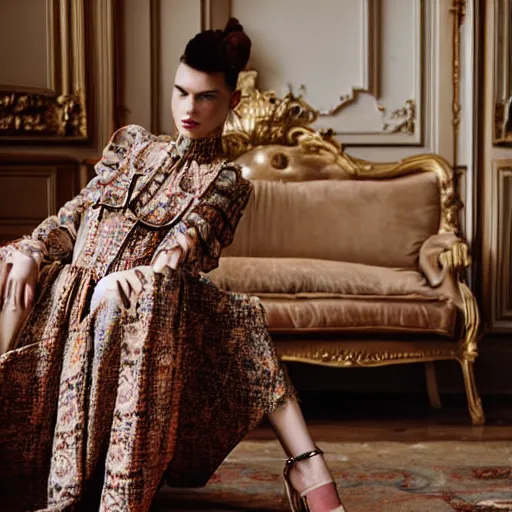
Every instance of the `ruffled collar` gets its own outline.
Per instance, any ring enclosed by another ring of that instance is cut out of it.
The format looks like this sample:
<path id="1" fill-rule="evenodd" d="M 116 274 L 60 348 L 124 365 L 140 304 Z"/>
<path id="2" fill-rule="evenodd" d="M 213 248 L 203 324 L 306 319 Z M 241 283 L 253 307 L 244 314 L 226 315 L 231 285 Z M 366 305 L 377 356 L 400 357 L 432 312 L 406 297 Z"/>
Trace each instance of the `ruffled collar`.
<path id="1" fill-rule="evenodd" d="M 180 158 L 183 157 L 191 158 L 200 162 L 206 162 L 216 160 L 224 154 L 222 143 L 222 133 L 218 132 L 211 136 L 198 139 L 194 139 L 181 134 L 178 137 L 175 142 L 175 149 Z"/>

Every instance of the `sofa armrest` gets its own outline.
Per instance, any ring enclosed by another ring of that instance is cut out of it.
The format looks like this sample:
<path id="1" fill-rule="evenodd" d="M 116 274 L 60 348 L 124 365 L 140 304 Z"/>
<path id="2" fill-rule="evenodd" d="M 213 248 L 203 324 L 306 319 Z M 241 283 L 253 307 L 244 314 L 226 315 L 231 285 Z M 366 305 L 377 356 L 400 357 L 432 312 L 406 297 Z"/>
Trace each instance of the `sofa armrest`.
<path id="1" fill-rule="evenodd" d="M 433 235 L 426 240 L 420 249 L 419 256 L 419 264 L 420 270 L 425 276 L 432 287 L 439 287 L 443 282 L 447 272 L 454 273 L 458 273 L 462 271 L 470 265 L 471 261 L 467 244 L 453 232 L 446 232 Z"/>

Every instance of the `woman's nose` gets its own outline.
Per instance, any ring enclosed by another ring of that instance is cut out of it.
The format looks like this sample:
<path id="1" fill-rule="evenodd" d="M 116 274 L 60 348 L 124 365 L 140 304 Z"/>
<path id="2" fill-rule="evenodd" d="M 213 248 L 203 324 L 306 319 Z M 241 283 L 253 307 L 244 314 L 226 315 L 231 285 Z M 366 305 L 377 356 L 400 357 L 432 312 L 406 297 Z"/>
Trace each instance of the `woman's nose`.
<path id="1" fill-rule="evenodd" d="M 186 107 L 186 111 L 187 115 L 191 115 L 195 113 L 196 109 L 196 103 L 194 98 L 193 98 L 191 94 L 188 99 Z"/>

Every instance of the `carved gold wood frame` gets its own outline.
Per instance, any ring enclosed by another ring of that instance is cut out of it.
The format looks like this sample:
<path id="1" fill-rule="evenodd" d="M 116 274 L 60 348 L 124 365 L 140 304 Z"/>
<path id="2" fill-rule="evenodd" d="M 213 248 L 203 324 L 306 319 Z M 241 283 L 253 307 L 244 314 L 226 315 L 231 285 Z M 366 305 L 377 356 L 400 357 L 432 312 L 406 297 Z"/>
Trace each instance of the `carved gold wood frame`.
<path id="1" fill-rule="evenodd" d="M 286 162 L 286 146 L 294 146 L 304 153 L 321 155 L 331 164 L 335 164 L 341 176 L 348 176 L 354 179 L 385 179 L 420 172 L 434 172 L 439 185 L 441 214 L 439 233 L 455 233 L 460 239 L 439 255 L 439 265 L 454 275 L 462 300 L 463 327 L 461 338 L 454 343 L 434 341 L 422 343 L 420 349 L 413 339 L 408 343 L 393 343 L 394 350 L 387 350 L 385 341 L 361 347 L 361 342 L 352 343 L 348 340 L 326 342 L 321 340 L 283 341 L 277 345 L 282 360 L 305 362 L 327 366 L 345 367 L 356 366 L 376 366 L 403 363 L 427 362 L 427 380 L 432 403 L 439 403 L 432 364 L 435 360 L 457 359 L 462 369 L 470 414 L 474 424 L 482 424 L 484 420 L 483 410 L 475 382 L 473 366 L 478 353 L 477 345 L 480 321 L 476 300 L 465 281 L 466 270 L 470 263 L 469 250 L 460 233 L 459 213 L 462 206 L 457 190 L 454 171 L 447 161 L 438 155 L 430 154 L 409 157 L 394 163 L 375 163 L 352 157 L 344 152 L 341 144 L 335 139 L 332 131 L 315 132 L 310 126 L 317 118 L 318 112 L 307 104 L 303 99 L 290 93 L 285 98 L 279 98 L 272 92 L 259 91 L 256 87 L 256 71 L 241 74 L 239 85 L 242 92 L 242 99 L 237 110 L 237 116 L 228 123 L 224 136 L 225 148 L 232 158 L 239 158 L 242 164 L 249 156 L 244 154 L 255 148 L 256 159 L 258 146 L 281 145 L 283 154 L 281 160 L 278 153 L 273 155 L 272 164 L 278 169 L 285 168 L 280 163 Z"/>
<path id="2" fill-rule="evenodd" d="M 88 137 L 87 123 L 85 69 L 85 41 L 84 0 L 46 0 L 48 17 L 47 22 L 49 43 L 48 48 L 50 65 L 47 89 L 37 89 L 24 86 L 0 85 L 0 142 L 31 142 L 40 141 L 60 143 L 67 141 L 85 141 Z"/>
<path id="3" fill-rule="evenodd" d="M 494 144 L 512 146 L 512 0 L 494 0 L 495 11 L 494 44 Z"/>

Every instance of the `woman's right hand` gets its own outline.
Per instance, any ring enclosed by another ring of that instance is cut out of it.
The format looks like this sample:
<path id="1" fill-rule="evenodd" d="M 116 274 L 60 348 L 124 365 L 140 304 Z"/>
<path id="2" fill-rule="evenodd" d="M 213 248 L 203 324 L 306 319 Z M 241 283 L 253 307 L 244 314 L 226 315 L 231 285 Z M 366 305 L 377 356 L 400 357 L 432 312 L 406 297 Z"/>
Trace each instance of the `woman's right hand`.
<path id="1" fill-rule="evenodd" d="M 4 310 L 7 308 L 17 310 L 18 308 L 27 309 L 31 307 L 35 296 L 35 290 L 39 273 L 39 266 L 35 259 L 20 252 L 14 250 L 5 261 L 0 262 L 0 310 Z"/>
<path id="2" fill-rule="evenodd" d="M 152 264 L 153 270 L 158 273 L 162 273 L 166 266 L 176 271 L 187 259 L 193 251 L 195 247 L 194 241 L 190 235 L 185 233 L 180 233 L 177 234 L 176 240 L 179 245 L 170 249 L 161 251 L 157 256 Z"/>

